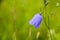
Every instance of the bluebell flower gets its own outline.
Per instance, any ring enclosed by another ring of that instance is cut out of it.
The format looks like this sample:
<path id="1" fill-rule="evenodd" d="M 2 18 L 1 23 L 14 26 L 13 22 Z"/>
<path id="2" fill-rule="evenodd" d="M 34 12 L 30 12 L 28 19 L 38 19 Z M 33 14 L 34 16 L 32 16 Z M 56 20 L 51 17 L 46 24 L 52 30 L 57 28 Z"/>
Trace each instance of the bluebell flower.
<path id="1" fill-rule="evenodd" d="M 36 14 L 29 22 L 29 24 L 35 26 L 35 28 L 39 28 L 40 25 L 42 20 L 42 15 L 40 14 Z"/>

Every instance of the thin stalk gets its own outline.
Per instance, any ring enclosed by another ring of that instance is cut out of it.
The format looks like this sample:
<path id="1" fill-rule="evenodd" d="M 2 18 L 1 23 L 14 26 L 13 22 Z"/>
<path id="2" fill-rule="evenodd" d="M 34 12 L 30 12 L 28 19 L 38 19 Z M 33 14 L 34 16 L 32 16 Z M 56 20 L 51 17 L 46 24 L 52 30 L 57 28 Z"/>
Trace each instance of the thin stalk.
<path id="1" fill-rule="evenodd" d="M 16 5 L 15 6 L 16 2 L 15 3 L 16 0 L 14 2 L 13 14 L 14 16 L 14 40 L 16 40 L 16 29 L 17 31 L 16 26 L 16 7 L 15 9 Z"/>
<path id="2" fill-rule="evenodd" d="M 50 30 L 49 26 L 50 28 L 49 19 L 49 14 L 48 16 L 48 30 L 50 35 L 50 39 L 52 40 L 52 36 Z"/>
<path id="3" fill-rule="evenodd" d="M 50 35 L 50 39 L 52 40 L 52 36 L 50 32 L 50 27 L 49 20 L 49 16 L 45 11 L 46 11 L 46 6 L 48 5 L 44 4 L 43 12 L 43 16 L 44 22 L 46 26 L 48 29 Z M 48 23 L 47 25 L 46 20 L 44 16 L 44 11 L 45 13 L 46 14 L 47 14 L 48 18 Z"/>

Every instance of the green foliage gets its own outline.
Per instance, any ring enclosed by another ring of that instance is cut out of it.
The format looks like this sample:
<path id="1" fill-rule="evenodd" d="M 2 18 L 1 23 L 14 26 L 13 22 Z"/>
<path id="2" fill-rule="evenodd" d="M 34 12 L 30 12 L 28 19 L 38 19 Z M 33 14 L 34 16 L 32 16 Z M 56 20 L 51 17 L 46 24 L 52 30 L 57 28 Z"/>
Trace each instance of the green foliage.
<path id="1" fill-rule="evenodd" d="M 46 25 L 44 22 L 44 19 L 49 27 L 51 31 L 52 29 L 51 33 L 52 31 L 52 40 L 60 40 L 60 4 L 59 7 L 56 7 L 57 0 L 48 0 L 49 2 L 45 10 L 43 10 L 44 6 L 44 1 L 42 0 L 0 0 L 0 40 L 50 40 L 50 38 L 47 26 Z M 35 27 L 28 24 L 29 21 L 35 14 L 40 12 L 41 10 L 45 12 L 42 13 L 46 13 L 44 15 L 45 19 L 44 18 L 39 28 L 38 29 L 34 28 Z M 37 37 L 37 33 L 40 32 L 40 34 L 38 38 L 35 37 Z M 57 1 L 60 3 L 60 0 Z M 48 14 L 49 16 L 49 20 L 48 19 Z M 48 23 L 48 21 L 49 22 L 49 26 Z"/>

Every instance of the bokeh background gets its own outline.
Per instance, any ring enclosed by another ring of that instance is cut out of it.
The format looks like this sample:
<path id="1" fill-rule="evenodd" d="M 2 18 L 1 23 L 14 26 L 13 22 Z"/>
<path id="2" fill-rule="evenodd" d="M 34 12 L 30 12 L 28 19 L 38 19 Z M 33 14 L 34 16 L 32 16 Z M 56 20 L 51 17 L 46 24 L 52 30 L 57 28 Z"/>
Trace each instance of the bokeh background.
<path id="1" fill-rule="evenodd" d="M 56 6 L 57 2 L 57 0 L 46 0 L 49 1 L 47 7 L 46 6 L 44 13 L 45 13 L 44 16 L 45 14 L 45 19 L 43 19 L 41 24 L 39 28 L 37 29 L 33 26 L 32 26 L 28 23 L 31 18 L 37 13 L 38 13 L 42 10 L 43 12 L 44 4 L 44 0 L 0 0 L 0 40 L 50 40 L 49 34 L 50 35 L 46 26 L 43 20 L 45 20 L 45 21 L 48 25 L 48 21 L 49 23 L 50 30 L 52 35 L 50 36 L 52 36 L 52 40 L 60 40 L 60 5 L 58 7 Z M 58 0 L 59 5 L 60 3 L 60 0 Z M 48 14 L 49 16 L 49 21 L 48 19 Z M 38 33 L 39 35 L 37 39 L 37 37 Z"/>

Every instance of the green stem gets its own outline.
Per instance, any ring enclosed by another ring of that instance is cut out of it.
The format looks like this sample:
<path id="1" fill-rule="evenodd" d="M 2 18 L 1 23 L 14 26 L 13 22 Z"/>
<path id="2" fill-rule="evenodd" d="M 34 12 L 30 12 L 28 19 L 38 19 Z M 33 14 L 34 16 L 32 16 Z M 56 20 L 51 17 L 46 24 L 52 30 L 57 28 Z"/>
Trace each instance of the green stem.
<path id="1" fill-rule="evenodd" d="M 52 36 L 50 32 L 50 29 L 49 31 L 50 35 L 50 39 L 52 40 Z"/>
<path id="2" fill-rule="evenodd" d="M 50 39 L 52 40 L 52 36 L 50 30 L 49 18 L 49 15 L 47 15 L 48 17 L 48 23 L 47 25 L 46 20 L 43 13 L 43 16 L 44 22 L 46 26 L 48 29 L 50 35 Z M 44 6 L 43 10 L 45 10 L 46 11 L 46 6 Z M 44 13 L 46 14 L 46 12 Z M 45 11 L 43 11 L 43 12 L 44 12 Z"/>

